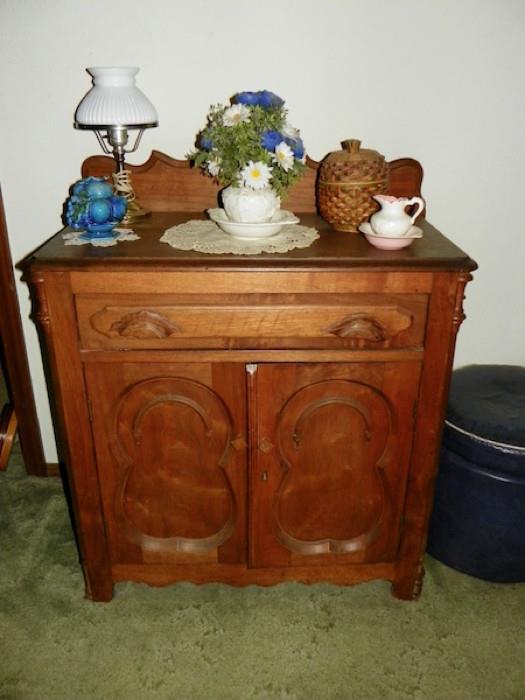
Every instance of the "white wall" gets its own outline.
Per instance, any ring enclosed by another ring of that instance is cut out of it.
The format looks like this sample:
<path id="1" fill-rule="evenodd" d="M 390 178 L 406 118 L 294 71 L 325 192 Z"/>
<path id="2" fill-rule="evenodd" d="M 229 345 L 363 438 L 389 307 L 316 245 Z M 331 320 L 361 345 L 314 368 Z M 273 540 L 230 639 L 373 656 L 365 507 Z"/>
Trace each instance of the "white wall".
<path id="1" fill-rule="evenodd" d="M 460 331 L 456 359 L 458 365 L 476 362 L 525 364 L 523 261 L 525 257 L 525 222 L 522 203 L 525 186 L 525 2 L 519 0 L 187 0 L 0 0 L 0 175 L 14 260 L 19 260 L 61 227 L 61 208 L 70 184 L 78 178 L 82 159 L 99 151 L 93 134 L 73 130 L 73 110 L 91 84 L 84 68 L 91 65 L 140 65 L 139 85 L 159 110 L 160 127 L 145 134 L 142 147 L 132 162 L 143 162 L 153 147 L 180 158 L 190 149 L 210 104 L 224 101 L 238 90 L 268 88 L 286 98 L 292 123 L 300 127 L 310 155 L 319 160 L 345 138 L 358 138 L 390 159 L 409 155 L 422 161 L 425 169 L 424 189 L 430 220 L 478 261 L 480 268 L 467 290 L 467 321 Z M 38 409 L 48 461 L 56 457 L 36 334 L 29 313 L 27 288 L 21 284 L 19 290 Z"/>

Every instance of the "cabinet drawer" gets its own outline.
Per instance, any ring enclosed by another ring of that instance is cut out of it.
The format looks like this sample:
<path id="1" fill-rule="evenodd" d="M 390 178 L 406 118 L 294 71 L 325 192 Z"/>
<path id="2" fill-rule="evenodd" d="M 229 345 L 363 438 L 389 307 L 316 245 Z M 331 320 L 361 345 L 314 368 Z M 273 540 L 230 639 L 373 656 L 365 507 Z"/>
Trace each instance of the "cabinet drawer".
<path id="1" fill-rule="evenodd" d="M 314 295 L 304 294 L 245 295 L 116 295 L 111 297 L 99 295 L 77 295 L 76 303 L 81 343 L 84 349 L 293 348 L 375 348 L 381 349 L 423 346 L 427 304 L 427 295 L 395 295 L 353 294 Z"/>

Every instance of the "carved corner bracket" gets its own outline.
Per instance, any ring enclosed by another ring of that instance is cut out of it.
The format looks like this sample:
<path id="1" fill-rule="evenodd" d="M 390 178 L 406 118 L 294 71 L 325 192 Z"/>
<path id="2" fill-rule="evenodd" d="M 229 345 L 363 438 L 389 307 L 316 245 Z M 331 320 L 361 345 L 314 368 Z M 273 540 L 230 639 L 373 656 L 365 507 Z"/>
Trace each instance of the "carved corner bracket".
<path id="1" fill-rule="evenodd" d="M 465 298 L 465 288 L 468 282 L 470 282 L 473 278 L 473 274 L 466 272 L 458 276 L 455 303 L 453 315 L 453 331 L 456 335 L 461 324 L 466 318 L 463 307 L 463 302 Z"/>
<path id="2" fill-rule="evenodd" d="M 46 334 L 50 332 L 51 321 L 49 312 L 49 308 L 44 286 L 44 279 L 40 273 L 32 273 L 29 277 L 28 282 L 34 292 L 35 297 L 31 317 L 35 322 Z"/>

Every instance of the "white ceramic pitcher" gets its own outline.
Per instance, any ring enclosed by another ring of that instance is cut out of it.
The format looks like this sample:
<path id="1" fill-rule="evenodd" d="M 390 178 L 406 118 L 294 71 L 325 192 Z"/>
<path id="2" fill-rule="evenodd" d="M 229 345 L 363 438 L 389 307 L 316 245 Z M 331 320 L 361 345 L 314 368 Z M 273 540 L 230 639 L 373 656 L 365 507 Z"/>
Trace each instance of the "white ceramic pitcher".
<path id="1" fill-rule="evenodd" d="M 370 219 L 370 225 L 374 233 L 381 236 L 390 237 L 401 237 L 407 234 L 412 227 L 417 217 L 423 209 L 425 205 L 424 200 L 419 197 L 414 197 L 410 198 L 402 197 L 398 198 L 390 195 L 376 195 L 372 198 L 380 204 L 381 209 L 372 215 Z M 410 215 L 405 211 L 406 207 L 414 204 L 418 205 L 414 214 Z"/>

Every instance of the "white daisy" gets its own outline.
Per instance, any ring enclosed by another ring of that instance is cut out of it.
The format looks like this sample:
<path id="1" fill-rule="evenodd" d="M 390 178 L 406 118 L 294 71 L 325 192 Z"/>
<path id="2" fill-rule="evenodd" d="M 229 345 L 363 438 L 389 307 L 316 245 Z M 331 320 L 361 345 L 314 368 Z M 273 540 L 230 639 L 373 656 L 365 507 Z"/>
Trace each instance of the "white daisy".
<path id="1" fill-rule="evenodd" d="M 220 170 L 220 159 L 216 158 L 217 159 L 211 159 L 208 161 L 207 168 L 211 176 L 215 177 L 219 174 Z"/>
<path id="2" fill-rule="evenodd" d="M 250 117 L 250 108 L 245 105 L 241 104 L 234 104 L 225 110 L 223 117 L 223 125 L 230 127 L 243 122 L 249 121 Z"/>
<path id="3" fill-rule="evenodd" d="M 275 148 L 275 153 L 274 160 L 279 164 L 282 169 L 286 172 L 293 168 L 294 164 L 294 157 L 292 149 L 283 141 Z"/>
<path id="4" fill-rule="evenodd" d="M 296 140 L 300 138 L 300 134 L 299 130 L 290 125 L 287 121 L 280 130 L 283 135 L 284 136 L 291 139 Z"/>
<path id="5" fill-rule="evenodd" d="M 241 171 L 242 182 L 244 186 L 250 187 L 254 189 L 261 189 L 268 186 L 271 176 L 272 168 L 259 161 L 255 163 L 253 161 L 249 161 L 248 165 Z"/>

